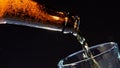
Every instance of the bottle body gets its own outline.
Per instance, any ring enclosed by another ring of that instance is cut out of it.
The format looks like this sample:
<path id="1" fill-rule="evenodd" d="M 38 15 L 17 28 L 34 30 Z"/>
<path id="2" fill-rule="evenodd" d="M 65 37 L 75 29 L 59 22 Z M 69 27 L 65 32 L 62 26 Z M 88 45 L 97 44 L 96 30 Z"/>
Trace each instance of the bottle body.
<path id="1" fill-rule="evenodd" d="M 3 23 L 6 24 L 11 24 L 20 25 L 32 27 L 45 29 L 55 31 L 59 31 L 65 33 L 70 33 L 75 32 L 79 25 L 80 20 L 79 17 L 70 15 L 69 14 L 65 12 L 61 12 L 55 11 L 49 9 L 49 10 L 47 9 L 43 6 L 31 0 L 5 0 L 7 2 L 1 1 L 0 5 L 2 5 L 2 7 L 0 7 L 0 23 L 3 24 Z"/>

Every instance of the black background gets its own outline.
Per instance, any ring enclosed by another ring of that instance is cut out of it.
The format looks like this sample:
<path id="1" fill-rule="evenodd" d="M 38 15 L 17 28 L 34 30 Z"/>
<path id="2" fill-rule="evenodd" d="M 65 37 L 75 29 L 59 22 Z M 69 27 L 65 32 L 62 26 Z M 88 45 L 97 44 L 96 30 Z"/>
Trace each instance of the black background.
<path id="1" fill-rule="evenodd" d="M 59 60 L 74 52 L 75 52 L 81 49 L 81 48 L 75 37 L 74 37 L 70 34 L 65 35 L 59 32 L 48 31 L 46 30 L 34 28 L 26 27 L 26 26 L 6 25 L 0 25 L 0 68 L 57 68 L 57 64 Z M 119 25 L 120 19 L 119 21 L 120 16 L 119 5 L 117 1 L 101 1 L 103 0 L 98 1 L 94 0 L 90 1 L 76 0 L 34 0 L 37 2 L 44 5 L 48 8 L 49 8 L 60 11 L 69 11 L 75 14 L 76 15 L 80 16 L 81 20 L 80 28 L 81 32 L 87 40 L 89 46 L 92 46 L 97 44 L 106 42 L 113 41 L 117 42 L 119 44 L 120 39 L 119 34 L 120 34 L 119 27 L 120 29 Z"/>

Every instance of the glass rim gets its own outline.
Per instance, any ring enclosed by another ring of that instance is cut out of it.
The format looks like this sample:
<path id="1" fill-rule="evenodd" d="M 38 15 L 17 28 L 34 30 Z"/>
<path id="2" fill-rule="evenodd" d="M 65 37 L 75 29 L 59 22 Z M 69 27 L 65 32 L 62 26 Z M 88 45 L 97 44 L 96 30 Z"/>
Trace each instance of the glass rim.
<path id="1" fill-rule="evenodd" d="M 93 58 L 89 58 L 82 60 L 78 61 L 67 64 L 63 64 L 65 58 L 68 58 L 73 56 L 84 51 L 85 50 L 82 50 L 78 51 L 74 53 L 69 55 L 63 59 L 59 61 L 58 66 L 64 66 L 62 67 L 67 66 L 73 66 L 79 63 L 92 59 Z M 107 42 L 105 43 L 98 44 L 90 47 L 88 48 L 91 49 L 101 46 L 106 46 L 108 44 L 114 44 L 111 48 L 98 54 L 92 57 L 95 58 L 99 56 L 109 52 L 114 49 L 117 45 L 117 43 L 115 42 Z"/>

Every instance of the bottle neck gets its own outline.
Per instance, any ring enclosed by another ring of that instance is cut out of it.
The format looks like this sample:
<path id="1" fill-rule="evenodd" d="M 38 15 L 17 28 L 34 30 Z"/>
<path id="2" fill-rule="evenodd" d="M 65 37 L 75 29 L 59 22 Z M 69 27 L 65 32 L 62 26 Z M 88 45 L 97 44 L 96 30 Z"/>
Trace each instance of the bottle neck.
<path id="1" fill-rule="evenodd" d="M 13 18 L 5 18 L 2 20 L 1 21 L 2 23 L 3 21 L 5 25 L 5 22 L 7 24 L 11 24 L 18 25 L 27 26 L 31 27 L 44 29 L 54 31 L 58 31 L 63 33 L 66 34 L 70 33 L 75 34 L 78 32 L 80 23 L 80 18 L 77 16 L 66 16 L 65 18 L 64 16 L 64 21 L 60 22 L 63 24 L 59 24 L 54 22 L 55 23 L 45 22 L 38 22 L 34 21 L 24 20 Z"/>

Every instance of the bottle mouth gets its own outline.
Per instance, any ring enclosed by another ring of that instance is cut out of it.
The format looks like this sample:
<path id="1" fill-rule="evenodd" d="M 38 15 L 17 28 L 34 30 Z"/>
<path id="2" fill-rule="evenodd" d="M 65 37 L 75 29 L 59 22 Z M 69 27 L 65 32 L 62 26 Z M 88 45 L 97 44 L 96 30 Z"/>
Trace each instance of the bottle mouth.
<path id="1" fill-rule="evenodd" d="M 69 17 L 65 17 L 65 23 L 63 29 L 63 31 L 61 31 L 65 34 L 70 33 L 74 34 L 72 33 L 77 33 L 79 29 L 80 21 L 80 17 L 78 16 L 67 16 Z"/>

